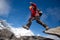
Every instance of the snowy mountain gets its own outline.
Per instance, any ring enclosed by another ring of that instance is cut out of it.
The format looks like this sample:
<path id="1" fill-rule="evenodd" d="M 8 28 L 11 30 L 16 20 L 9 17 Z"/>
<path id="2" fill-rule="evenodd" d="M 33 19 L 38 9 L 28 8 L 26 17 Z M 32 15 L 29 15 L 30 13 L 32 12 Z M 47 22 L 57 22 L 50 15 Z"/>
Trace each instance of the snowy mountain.
<path id="1" fill-rule="evenodd" d="M 34 36 L 34 34 L 31 30 L 27 30 L 23 28 L 15 28 L 10 25 L 4 20 L 0 21 L 0 29 L 3 30 L 1 29 L 6 29 L 12 32 L 13 34 L 14 32 L 14 35 L 18 38 L 21 36 Z"/>
<path id="2" fill-rule="evenodd" d="M 16 37 L 13 33 L 6 29 L 2 29 L 1 31 L 0 29 L 0 40 L 54 40 L 49 38 L 38 36 L 20 36 L 20 38 L 16 38 Z"/>

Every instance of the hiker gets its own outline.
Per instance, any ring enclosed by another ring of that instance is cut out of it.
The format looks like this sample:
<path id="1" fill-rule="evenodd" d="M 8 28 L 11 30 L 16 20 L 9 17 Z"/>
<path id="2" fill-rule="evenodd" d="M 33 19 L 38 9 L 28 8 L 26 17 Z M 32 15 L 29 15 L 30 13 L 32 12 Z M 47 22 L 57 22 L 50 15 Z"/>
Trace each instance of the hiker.
<path id="1" fill-rule="evenodd" d="M 22 27 L 28 30 L 29 29 L 31 25 L 33 20 L 36 20 L 37 23 L 40 24 L 45 28 L 46 28 L 47 31 L 49 28 L 49 27 L 40 20 L 40 18 L 42 15 L 42 11 L 40 11 L 37 7 L 35 3 L 31 2 L 30 3 L 31 5 L 29 7 L 31 13 L 31 17 L 29 18 L 28 23 L 24 26 Z"/>

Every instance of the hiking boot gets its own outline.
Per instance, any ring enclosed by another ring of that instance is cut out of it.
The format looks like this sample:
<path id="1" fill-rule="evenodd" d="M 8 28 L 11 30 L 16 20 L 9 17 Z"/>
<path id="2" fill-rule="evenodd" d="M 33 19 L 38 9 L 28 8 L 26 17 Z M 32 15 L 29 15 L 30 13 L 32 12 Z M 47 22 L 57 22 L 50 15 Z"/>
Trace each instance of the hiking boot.
<path id="1" fill-rule="evenodd" d="M 47 25 L 46 30 L 49 30 L 49 27 Z"/>
<path id="2" fill-rule="evenodd" d="M 25 26 L 22 27 L 26 29 L 29 30 L 29 27 L 25 25 Z"/>
<path id="3" fill-rule="evenodd" d="M 45 30 L 42 32 L 45 33 L 45 31 L 49 30 L 50 28 L 47 26 Z"/>

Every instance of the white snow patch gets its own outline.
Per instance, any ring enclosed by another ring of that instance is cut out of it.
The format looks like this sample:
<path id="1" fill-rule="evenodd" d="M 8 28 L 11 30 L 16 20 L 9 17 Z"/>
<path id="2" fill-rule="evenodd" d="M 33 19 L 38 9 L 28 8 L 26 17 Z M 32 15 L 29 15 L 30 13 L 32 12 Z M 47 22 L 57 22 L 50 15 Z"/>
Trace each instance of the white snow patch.
<path id="1" fill-rule="evenodd" d="M 34 34 L 31 30 L 27 30 L 23 28 L 11 28 L 11 30 L 15 35 L 18 39 L 20 36 L 33 36 Z"/>

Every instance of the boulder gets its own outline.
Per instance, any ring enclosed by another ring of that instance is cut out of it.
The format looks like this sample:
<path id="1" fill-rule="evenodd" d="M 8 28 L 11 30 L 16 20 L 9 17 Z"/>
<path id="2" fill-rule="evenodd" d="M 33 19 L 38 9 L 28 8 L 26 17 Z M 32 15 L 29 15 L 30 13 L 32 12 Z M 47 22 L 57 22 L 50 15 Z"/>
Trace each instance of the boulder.
<path id="1" fill-rule="evenodd" d="M 58 36 L 59 38 L 60 36 L 60 25 L 59 27 L 48 29 L 50 30 L 45 31 L 45 33 Z"/>

